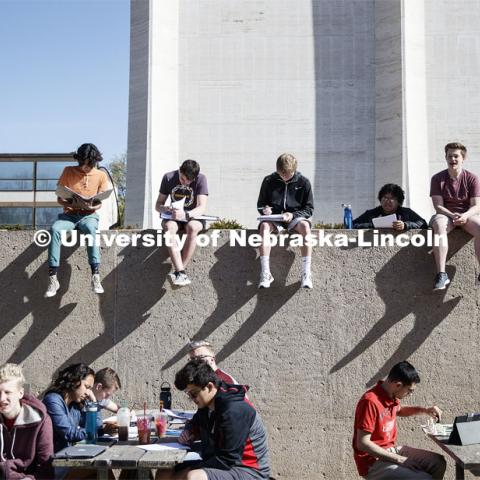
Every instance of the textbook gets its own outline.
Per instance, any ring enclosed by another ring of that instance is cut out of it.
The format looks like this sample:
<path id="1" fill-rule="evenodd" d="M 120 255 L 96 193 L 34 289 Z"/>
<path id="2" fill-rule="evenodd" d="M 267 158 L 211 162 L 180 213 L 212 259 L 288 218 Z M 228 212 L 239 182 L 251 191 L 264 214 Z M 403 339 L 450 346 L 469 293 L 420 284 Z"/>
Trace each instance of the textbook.
<path id="1" fill-rule="evenodd" d="M 94 202 L 101 201 L 107 199 L 110 195 L 114 189 L 107 190 L 90 197 L 85 197 L 75 192 L 69 188 L 65 186 L 58 184 L 56 191 L 56 195 L 64 200 L 70 200 L 68 199 L 78 198 L 84 201 L 88 202 L 92 201 Z"/>
<path id="2" fill-rule="evenodd" d="M 273 214 L 269 215 L 262 215 L 258 217 L 257 218 L 258 221 L 276 221 L 283 222 L 283 214 Z"/>

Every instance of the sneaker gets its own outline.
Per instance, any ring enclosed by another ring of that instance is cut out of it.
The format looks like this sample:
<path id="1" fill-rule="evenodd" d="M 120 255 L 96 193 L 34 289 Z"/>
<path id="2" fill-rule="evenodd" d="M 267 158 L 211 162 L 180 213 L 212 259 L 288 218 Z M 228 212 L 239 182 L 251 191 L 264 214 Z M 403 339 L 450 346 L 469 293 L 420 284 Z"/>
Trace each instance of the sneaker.
<path id="1" fill-rule="evenodd" d="M 57 292 L 57 291 L 60 287 L 58 280 L 56 275 L 52 275 L 50 276 L 49 277 L 49 284 L 46 292 L 44 295 L 45 298 L 49 298 L 55 296 Z"/>
<path id="2" fill-rule="evenodd" d="M 192 283 L 191 282 L 191 281 L 186 274 L 186 273 L 181 272 L 173 273 L 174 277 L 172 281 L 174 285 L 179 286 L 186 286 Z"/>
<path id="3" fill-rule="evenodd" d="M 312 289 L 313 289 L 313 285 L 312 278 L 310 273 L 304 273 L 302 274 L 301 283 L 301 288 Z"/>
<path id="4" fill-rule="evenodd" d="M 269 288 L 274 279 L 271 273 L 269 272 L 262 272 L 260 277 L 260 281 L 258 287 L 259 288 Z"/>
<path id="5" fill-rule="evenodd" d="M 100 275 L 98 274 L 94 274 L 93 273 L 91 282 L 92 288 L 93 291 L 98 294 L 104 293 L 104 290 L 101 284 L 100 279 Z"/>
<path id="6" fill-rule="evenodd" d="M 450 282 L 447 273 L 443 272 L 439 272 L 435 277 L 434 285 L 433 289 L 434 291 L 439 290 L 444 290 L 446 287 Z"/>

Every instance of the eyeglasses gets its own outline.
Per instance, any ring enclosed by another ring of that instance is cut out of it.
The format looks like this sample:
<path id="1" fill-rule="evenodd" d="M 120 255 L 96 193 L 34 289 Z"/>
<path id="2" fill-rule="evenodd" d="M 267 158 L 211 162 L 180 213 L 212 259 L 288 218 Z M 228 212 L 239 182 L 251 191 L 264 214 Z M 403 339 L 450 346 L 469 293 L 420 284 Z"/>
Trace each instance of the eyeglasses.
<path id="1" fill-rule="evenodd" d="M 202 390 L 201 388 L 196 388 L 198 389 L 193 389 L 189 391 L 187 390 L 184 391 L 188 398 L 192 400 L 196 399 Z"/>

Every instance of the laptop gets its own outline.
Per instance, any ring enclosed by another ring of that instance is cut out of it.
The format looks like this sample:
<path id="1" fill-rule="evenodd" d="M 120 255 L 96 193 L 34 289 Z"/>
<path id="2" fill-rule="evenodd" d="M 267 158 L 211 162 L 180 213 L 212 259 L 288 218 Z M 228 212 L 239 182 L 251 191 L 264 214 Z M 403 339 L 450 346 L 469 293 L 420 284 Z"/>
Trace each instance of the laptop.
<path id="1" fill-rule="evenodd" d="M 92 458 L 104 452 L 107 448 L 107 446 L 96 445 L 90 444 L 79 444 L 72 446 L 68 447 L 61 450 L 55 454 L 55 458 L 72 458 L 76 459 L 87 458 Z"/>

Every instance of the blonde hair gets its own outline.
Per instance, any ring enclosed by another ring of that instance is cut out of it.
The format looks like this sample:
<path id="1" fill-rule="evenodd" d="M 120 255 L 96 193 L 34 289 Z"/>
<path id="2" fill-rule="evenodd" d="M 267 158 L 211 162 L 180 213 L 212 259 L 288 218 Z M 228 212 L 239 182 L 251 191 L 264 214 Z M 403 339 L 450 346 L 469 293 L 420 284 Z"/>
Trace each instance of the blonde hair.
<path id="1" fill-rule="evenodd" d="M 212 354 L 213 356 L 214 352 L 213 345 L 209 342 L 205 340 L 201 340 L 199 341 L 192 341 L 190 342 L 188 347 L 188 351 L 191 352 L 199 348 L 204 347 L 208 349 Z"/>
<path id="2" fill-rule="evenodd" d="M 0 366 L 0 384 L 12 380 L 17 380 L 20 388 L 22 388 L 25 382 L 25 378 L 21 366 L 16 364 L 11 363 L 7 363 Z"/>
<path id="3" fill-rule="evenodd" d="M 295 173 L 297 168 L 297 159 L 293 155 L 288 153 L 284 153 L 277 158 L 276 164 L 276 168 L 278 172 L 287 173 Z"/>

